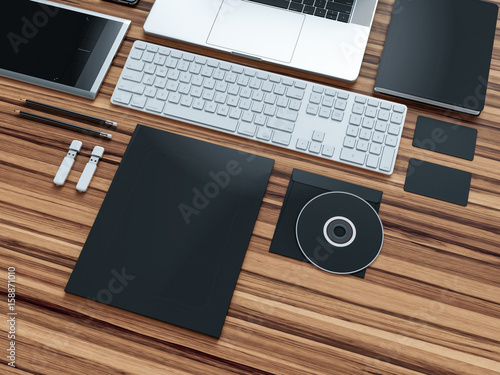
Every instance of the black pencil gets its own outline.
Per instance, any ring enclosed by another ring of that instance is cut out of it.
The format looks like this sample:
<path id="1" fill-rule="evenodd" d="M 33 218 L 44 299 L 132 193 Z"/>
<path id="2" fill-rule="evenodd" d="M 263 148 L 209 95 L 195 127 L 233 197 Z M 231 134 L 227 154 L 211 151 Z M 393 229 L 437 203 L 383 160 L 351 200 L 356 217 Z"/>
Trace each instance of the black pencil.
<path id="1" fill-rule="evenodd" d="M 33 120 L 45 123 L 51 125 L 67 129 L 77 131 L 83 133 L 97 136 L 102 137 L 107 139 L 111 139 L 112 135 L 110 134 L 94 130 L 67 123 L 50 118 L 45 117 L 30 113 L 18 110 L 15 110 L 16 113 L 23 117 Z"/>
<path id="2" fill-rule="evenodd" d="M 26 99 L 19 99 L 23 102 L 29 107 L 47 111 L 63 115 L 88 121 L 88 122 L 95 123 L 101 125 L 106 125 L 116 127 L 117 123 L 113 121 L 107 120 L 102 119 L 84 114 L 64 109 L 60 108 L 50 105 L 30 100 Z"/>

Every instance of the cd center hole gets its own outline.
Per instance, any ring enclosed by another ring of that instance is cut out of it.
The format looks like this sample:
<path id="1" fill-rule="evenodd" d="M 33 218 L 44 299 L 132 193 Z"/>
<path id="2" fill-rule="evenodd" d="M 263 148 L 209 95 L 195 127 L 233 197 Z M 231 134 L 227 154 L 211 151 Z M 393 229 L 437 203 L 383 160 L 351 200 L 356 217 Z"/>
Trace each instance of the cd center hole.
<path id="1" fill-rule="evenodd" d="M 337 237 L 341 238 L 346 235 L 346 230 L 345 228 L 341 226 L 338 226 L 334 228 L 334 233 Z"/>

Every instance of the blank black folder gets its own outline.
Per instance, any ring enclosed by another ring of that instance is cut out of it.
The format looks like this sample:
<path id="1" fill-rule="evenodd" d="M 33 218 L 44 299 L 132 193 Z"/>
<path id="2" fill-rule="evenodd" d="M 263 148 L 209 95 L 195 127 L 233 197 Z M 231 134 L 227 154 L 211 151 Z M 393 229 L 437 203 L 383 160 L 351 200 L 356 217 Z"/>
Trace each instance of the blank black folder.
<path id="1" fill-rule="evenodd" d="M 478 0 L 399 0 L 395 3 L 374 88 L 376 92 L 402 97 L 474 115 L 478 115 L 484 107 L 497 20 L 498 8 L 496 4 Z"/>
<path id="2" fill-rule="evenodd" d="M 138 125 L 121 162 L 65 290 L 68 292 L 216 337 L 220 335 L 274 162 L 270 159 L 147 127 Z"/>

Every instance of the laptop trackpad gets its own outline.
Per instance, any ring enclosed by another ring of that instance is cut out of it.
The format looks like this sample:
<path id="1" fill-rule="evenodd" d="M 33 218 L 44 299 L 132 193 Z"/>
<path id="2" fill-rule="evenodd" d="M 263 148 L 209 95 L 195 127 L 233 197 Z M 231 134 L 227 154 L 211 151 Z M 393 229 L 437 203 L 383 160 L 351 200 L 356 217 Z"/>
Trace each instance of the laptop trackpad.
<path id="1" fill-rule="evenodd" d="M 290 63 L 304 19 L 304 15 L 249 2 L 225 0 L 220 9 L 207 41 L 208 44 L 244 54 L 252 55 L 257 57 Z"/>

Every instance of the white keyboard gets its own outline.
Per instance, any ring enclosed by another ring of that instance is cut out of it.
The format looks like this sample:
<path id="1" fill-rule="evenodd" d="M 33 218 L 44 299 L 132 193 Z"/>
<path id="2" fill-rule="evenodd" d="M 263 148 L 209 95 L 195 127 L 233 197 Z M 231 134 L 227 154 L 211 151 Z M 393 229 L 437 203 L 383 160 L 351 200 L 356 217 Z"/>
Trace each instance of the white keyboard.
<path id="1" fill-rule="evenodd" d="M 141 41 L 135 41 L 111 99 L 115 104 L 256 140 L 303 153 L 386 174 L 393 172 L 407 110 L 406 106 L 387 101 L 269 72 Z"/>

